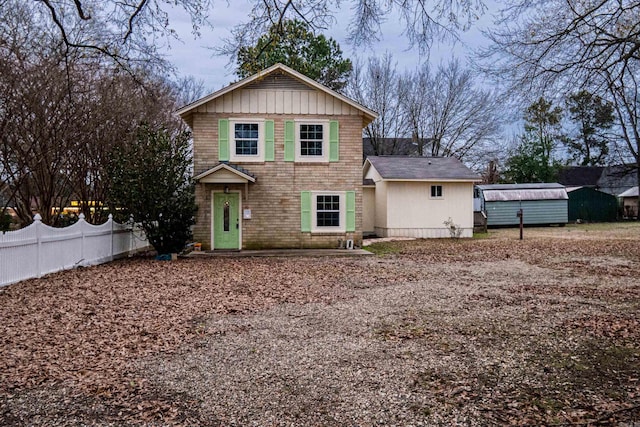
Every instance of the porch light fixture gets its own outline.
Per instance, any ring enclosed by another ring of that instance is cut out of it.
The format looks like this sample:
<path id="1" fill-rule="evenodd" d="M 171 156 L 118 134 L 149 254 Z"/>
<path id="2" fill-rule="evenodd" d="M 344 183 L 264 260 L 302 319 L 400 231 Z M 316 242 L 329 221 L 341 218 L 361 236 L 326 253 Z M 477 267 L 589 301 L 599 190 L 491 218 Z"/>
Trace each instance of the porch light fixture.
<path id="1" fill-rule="evenodd" d="M 225 194 L 229 194 L 229 187 L 227 186 L 224 187 L 224 192 Z"/>

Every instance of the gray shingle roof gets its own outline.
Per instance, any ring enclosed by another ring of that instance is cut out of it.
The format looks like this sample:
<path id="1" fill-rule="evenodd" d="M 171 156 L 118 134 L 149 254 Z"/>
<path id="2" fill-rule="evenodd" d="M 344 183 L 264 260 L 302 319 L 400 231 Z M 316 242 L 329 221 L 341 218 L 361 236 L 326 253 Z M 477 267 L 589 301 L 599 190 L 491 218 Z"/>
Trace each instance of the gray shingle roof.
<path id="1" fill-rule="evenodd" d="M 372 164 L 383 179 L 429 180 L 460 180 L 481 181 L 480 176 L 472 171 L 456 158 L 450 157 L 415 157 L 393 156 L 370 156 L 366 159 Z"/>

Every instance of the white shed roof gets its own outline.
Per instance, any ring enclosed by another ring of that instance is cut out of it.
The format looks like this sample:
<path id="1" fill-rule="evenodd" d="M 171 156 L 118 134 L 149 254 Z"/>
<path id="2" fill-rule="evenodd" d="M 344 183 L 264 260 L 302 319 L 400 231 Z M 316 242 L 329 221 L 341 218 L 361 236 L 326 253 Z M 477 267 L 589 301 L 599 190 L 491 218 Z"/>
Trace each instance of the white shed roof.
<path id="1" fill-rule="evenodd" d="M 638 186 L 635 186 L 625 191 L 618 196 L 620 197 L 638 197 L 639 193 Z"/>
<path id="2" fill-rule="evenodd" d="M 563 188 L 559 189 L 532 189 L 510 190 L 483 190 L 484 200 L 489 202 L 496 201 L 545 200 L 567 200 L 568 196 L 566 190 Z"/>

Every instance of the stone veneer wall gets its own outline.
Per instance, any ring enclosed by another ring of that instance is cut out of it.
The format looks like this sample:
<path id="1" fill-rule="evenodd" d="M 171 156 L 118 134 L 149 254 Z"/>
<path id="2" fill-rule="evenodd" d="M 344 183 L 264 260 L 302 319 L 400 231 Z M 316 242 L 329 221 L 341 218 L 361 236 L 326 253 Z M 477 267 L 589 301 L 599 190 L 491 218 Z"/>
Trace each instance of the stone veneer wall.
<path id="1" fill-rule="evenodd" d="M 314 248 L 318 247 L 337 248 L 340 240 L 353 239 L 356 245 L 361 245 L 362 236 L 362 117 L 354 115 L 343 116 L 325 115 L 260 115 L 205 113 L 195 113 L 193 119 L 194 151 L 194 169 L 196 175 L 218 165 L 218 120 L 222 118 L 257 118 L 274 120 L 275 130 L 275 161 L 260 163 L 236 163 L 256 176 L 256 183 L 248 183 L 248 194 L 245 194 L 245 184 L 229 184 L 230 191 L 239 191 L 241 195 L 241 209 L 252 209 L 252 220 L 242 220 L 242 249 L 281 248 Z M 327 119 L 339 121 L 340 161 L 320 164 L 284 162 L 284 120 L 299 119 Z M 313 234 L 300 232 L 300 191 L 326 191 L 356 191 L 356 233 L 339 233 Z M 196 188 L 196 198 L 199 208 L 194 229 L 194 240 L 202 243 L 204 249 L 211 249 L 211 191 L 222 191 L 222 185 L 198 184 Z"/>

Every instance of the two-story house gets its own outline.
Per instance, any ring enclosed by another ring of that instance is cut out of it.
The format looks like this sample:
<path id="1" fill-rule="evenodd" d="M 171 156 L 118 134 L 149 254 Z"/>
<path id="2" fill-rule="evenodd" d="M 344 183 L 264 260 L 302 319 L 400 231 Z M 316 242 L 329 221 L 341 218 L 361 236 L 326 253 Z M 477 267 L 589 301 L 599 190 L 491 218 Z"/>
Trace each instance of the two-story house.
<path id="1" fill-rule="evenodd" d="M 202 244 L 204 249 L 235 249 L 336 247 L 350 240 L 359 245 L 362 237 L 362 129 L 377 117 L 376 113 L 348 98 L 281 64 L 276 64 L 259 73 L 224 88 L 180 109 L 178 113 L 192 129 L 196 199 L 199 207 L 193 238 Z"/>

